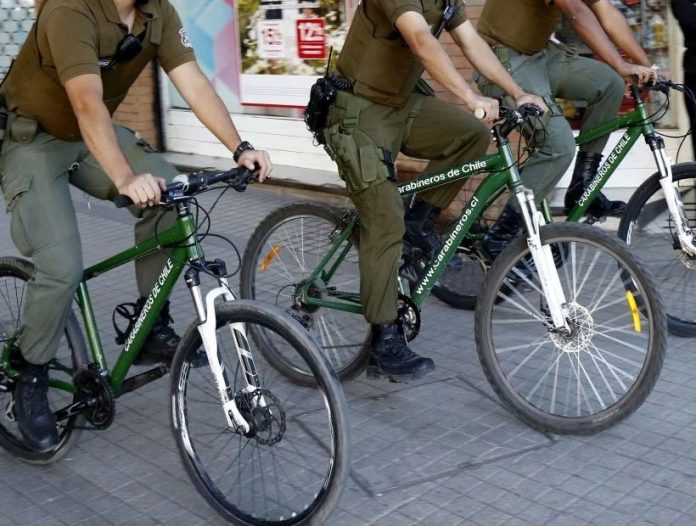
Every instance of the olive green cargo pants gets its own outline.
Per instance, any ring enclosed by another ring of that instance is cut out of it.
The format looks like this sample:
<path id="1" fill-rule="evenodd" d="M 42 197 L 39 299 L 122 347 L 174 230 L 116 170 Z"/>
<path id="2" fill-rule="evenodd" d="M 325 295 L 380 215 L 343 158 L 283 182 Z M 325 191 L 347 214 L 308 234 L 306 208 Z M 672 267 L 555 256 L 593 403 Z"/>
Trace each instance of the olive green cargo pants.
<path id="1" fill-rule="evenodd" d="M 545 49 L 534 55 L 524 55 L 502 45 L 492 47 L 502 64 L 506 67 L 515 80 L 525 91 L 543 97 L 551 111 L 542 118 L 547 132 L 536 131 L 536 139 L 544 145 L 525 165 L 521 175 L 522 183 L 533 191 L 537 200 L 544 198 L 554 189 L 574 158 L 576 145 L 570 125 L 555 102 L 555 98 L 586 101 L 587 105 L 582 121 L 582 131 L 589 130 L 617 116 L 623 96 L 625 85 L 623 80 L 614 70 L 604 63 L 580 56 L 564 46 L 550 43 Z M 503 95 L 502 90 L 477 74 L 476 81 L 482 93 L 490 97 Z M 601 153 L 608 139 L 608 135 L 580 146 L 581 151 Z"/>
<path id="2" fill-rule="evenodd" d="M 18 143 L 6 139 L 0 159 L 1 186 L 11 217 L 11 235 L 20 253 L 32 259 L 36 269 L 33 279 L 29 281 L 24 295 L 23 330 L 19 344 L 25 359 L 36 364 L 44 364 L 55 356 L 74 295 L 83 271 L 82 249 L 77 223 L 69 188 L 70 184 L 99 199 L 113 199 L 117 194 L 116 189 L 82 142 L 65 142 L 45 133 L 39 133 L 31 143 Z M 178 173 L 163 157 L 125 128 L 116 127 L 116 132 L 120 146 L 135 173 L 151 173 L 156 176 L 170 180 Z M 142 210 L 131 206 L 131 213 L 140 218 L 135 227 L 135 242 L 141 242 L 176 223 L 176 213 L 154 209 Z M 159 252 L 135 262 L 138 287 L 141 297 L 148 294 L 167 258 L 167 254 Z"/>
<path id="3" fill-rule="evenodd" d="M 360 293 L 366 320 L 374 325 L 395 321 L 398 292 L 397 274 L 401 256 L 404 231 L 404 214 L 403 203 L 393 178 L 393 160 L 400 151 L 410 156 L 431 160 L 427 171 L 436 171 L 477 158 L 485 153 L 490 141 L 488 129 L 474 117 L 460 108 L 433 97 L 414 93 L 403 108 L 394 108 L 374 103 L 341 90 L 330 112 L 326 134 L 328 145 L 360 218 L 359 266 L 360 270 Z M 462 187 L 462 181 L 421 193 L 418 198 L 441 208 L 447 207 Z"/>

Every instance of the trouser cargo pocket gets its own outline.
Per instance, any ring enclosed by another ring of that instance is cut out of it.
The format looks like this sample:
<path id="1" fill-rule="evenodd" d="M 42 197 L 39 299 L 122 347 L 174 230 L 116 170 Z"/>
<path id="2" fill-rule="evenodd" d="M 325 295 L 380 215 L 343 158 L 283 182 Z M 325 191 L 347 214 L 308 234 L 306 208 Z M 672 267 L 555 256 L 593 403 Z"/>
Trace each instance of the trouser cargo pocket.
<path id="1" fill-rule="evenodd" d="M 349 134 L 342 130 L 340 125 L 336 125 L 326 130 L 326 139 L 338 167 L 340 177 L 346 182 L 347 188 L 349 194 L 361 191 L 381 183 L 393 177 L 393 160 L 391 154 L 375 144 L 368 135 L 359 130 L 355 129 Z"/>

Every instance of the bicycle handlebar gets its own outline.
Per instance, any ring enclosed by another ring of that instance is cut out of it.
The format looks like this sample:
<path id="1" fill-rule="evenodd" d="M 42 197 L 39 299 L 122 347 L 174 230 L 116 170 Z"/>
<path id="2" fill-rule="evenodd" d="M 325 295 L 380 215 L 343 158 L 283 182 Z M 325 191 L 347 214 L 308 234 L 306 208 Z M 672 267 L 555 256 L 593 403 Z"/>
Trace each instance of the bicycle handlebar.
<path id="1" fill-rule="evenodd" d="M 538 106 L 532 103 L 528 103 L 516 108 L 511 108 L 503 106 L 499 106 L 499 115 L 502 122 L 495 124 L 498 128 L 500 136 L 504 138 L 508 136 L 517 126 L 523 124 L 531 117 L 539 117 L 544 114 L 543 110 Z"/>
<path id="2" fill-rule="evenodd" d="M 179 201 L 186 200 L 206 190 L 209 186 L 221 182 L 225 182 L 240 193 L 256 178 L 256 173 L 241 167 L 237 167 L 228 171 L 220 172 L 199 172 L 192 174 L 183 174 L 176 176 L 161 195 L 160 206 L 167 206 Z M 127 207 L 133 204 L 132 200 L 126 195 L 118 195 L 113 202 L 117 208 Z"/>

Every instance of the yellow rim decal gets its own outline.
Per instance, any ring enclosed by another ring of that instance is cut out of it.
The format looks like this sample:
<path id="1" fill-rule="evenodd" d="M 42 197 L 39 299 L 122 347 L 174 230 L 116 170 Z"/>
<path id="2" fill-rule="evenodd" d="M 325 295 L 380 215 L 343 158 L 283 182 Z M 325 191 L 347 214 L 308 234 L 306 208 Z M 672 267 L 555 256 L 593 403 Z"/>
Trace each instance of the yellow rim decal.
<path id="1" fill-rule="evenodd" d="M 635 298 L 633 294 L 630 290 L 626 290 L 626 297 L 632 314 L 635 332 L 641 333 L 642 331 L 641 323 L 640 319 L 640 315 Z"/>
<path id="2" fill-rule="evenodd" d="M 270 264 L 273 260 L 280 252 L 280 247 L 281 246 L 277 245 L 272 248 L 264 259 L 260 267 L 261 272 L 265 272 Z"/>

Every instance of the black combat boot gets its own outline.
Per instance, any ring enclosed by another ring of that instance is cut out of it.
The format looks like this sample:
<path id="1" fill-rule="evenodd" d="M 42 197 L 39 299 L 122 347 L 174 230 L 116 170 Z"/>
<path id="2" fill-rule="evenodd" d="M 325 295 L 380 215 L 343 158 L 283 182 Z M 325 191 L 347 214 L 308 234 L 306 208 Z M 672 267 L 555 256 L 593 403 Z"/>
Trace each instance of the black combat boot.
<path id="1" fill-rule="evenodd" d="M 583 152 L 578 152 L 571 182 L 567 190 L 564 201 L 565 213 L 568 214 L 575 205 L 597 173 L 602 157 L 601 153 Z M 595 198 L 589 206 L 588 211 L 591 215 L 598 217 L 609 216 L 620 216 L 625 209 L 626 203 L 622 201 L 610 201 L 601 191 Z"/>
<path id="2" fill-rule="evenodd" d="M 514 209 L 509 201 L 502 210 L 500 215 L 495 223 L 484 236 L 480 243 L 482 255 L 491 263 L 495 260 L 500 253 L 506 248 L 508 244 L 520 234 L 523 228 L 523 218 L 521 213 Z"/>
<path id="3" fill-rule="evenodd" d="M 414 247 L 418 248 L 429 257 L 441 248 L 441 239 L 434 227 L 436 221 L 441 209 L 424 201 L 416 201 L 410 209 L 405 213 L 405 240 Z"/>
<path id="4" fill-rule="evenodd" d="M 391 382 L 402 382 L 422 378 L 435 370 L 435 365 L 432 359 L 419 356 L 410 350 L 408 346 L 402 331 L 397 323 L 373 325 L 369 340 L 369 361 L 366 373 L 369 378 L 378 378 L 383 375 L 387 376 Z"/>
<path id="5" fill-rule="evenodd" d="M 161 363 L 170 364 L 181 339 L 170 325 L 173 321 L 169 313 L 169 301 L 167 301 L 159 315 L 143 346 L 140 350 L 134 362 L 137 365 Z M 136 304 L 136 320 L 145 302 L 145 298 L 140 298 Z"/>
<path id="6" fill-rule="evenodd" d="M 15 388 L 14 397 L 16 418 L 19 429 L 27 445 L 38 452 L 48 451 L 55 447 L 59 442 L 55 416 L 49 406 L 48 399 L 48 365 L 36 365 L 24 362 L 20 371 L 20 376 Z"/>

